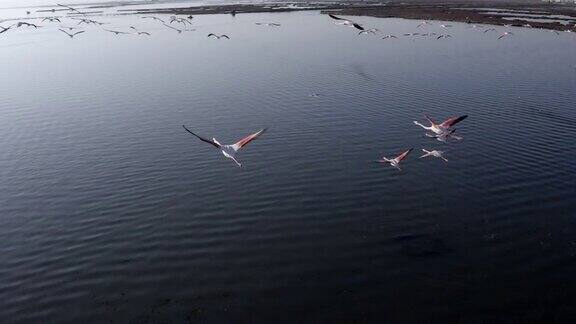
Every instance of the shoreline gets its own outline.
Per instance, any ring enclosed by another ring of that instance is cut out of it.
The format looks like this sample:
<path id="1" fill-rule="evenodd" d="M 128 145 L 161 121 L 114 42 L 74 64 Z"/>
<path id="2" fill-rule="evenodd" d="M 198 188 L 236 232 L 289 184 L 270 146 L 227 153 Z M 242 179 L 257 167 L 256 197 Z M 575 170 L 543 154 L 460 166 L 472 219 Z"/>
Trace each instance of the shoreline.
<path id="1" fill-rule="evenodd" d="M 473 24 L 508 25 L 519 27 L 529 27 L 564 31 L 568 30 L 576 32 L 576 6 L 553 4 L 537 2 L 515 3 L 508 3 L 496 1 L 486 1 L 467 3 L 452 2 L 424 3 L 419 2 L 389 3 L 384 4 L 378 3 L 368 4 L 364 2 L 355 2 L 338 4 L 332 3 L 283 3 L 212 5 L 192 7 L 159 8 L 141 9 L 118 9 L 119 14 L 163 14 L 186 15 L 221 14 L 235 14 L 306 11 L 317 10 L 324 14 L 332 14 L 348 16 L 366 16 L 382 18 L 399 18 L 419 20 L 435 20 L 461 22 Z"/>

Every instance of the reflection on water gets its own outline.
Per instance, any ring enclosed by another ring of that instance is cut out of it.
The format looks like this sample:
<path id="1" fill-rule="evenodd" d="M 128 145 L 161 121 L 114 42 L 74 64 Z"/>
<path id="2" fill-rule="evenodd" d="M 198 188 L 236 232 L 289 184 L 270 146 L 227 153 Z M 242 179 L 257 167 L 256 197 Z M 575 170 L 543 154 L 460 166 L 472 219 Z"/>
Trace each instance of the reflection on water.
<path id="1" fill-rule="evenodd" d="M 456 23 L 448 32 L 437 25 L 422 27 L 428 33 L 451 33 L 452 39 L 399 36 L 416 30 L 417 21 L 358 17 L 360 23 L 400 37 L 383 41 L 380 36 L 358 36 L 354 29 L 336 25 L 327 17 L 316 12 L 303 13 L 196 16 L 193 32 L 178 33 L 152 21 L 131 16 L 98 18 L 110 29 L 129 31 L 132 25 L 152 36 L 114 35 L 92 25 L 72 40 L 57 30 L 57 23 L 37 30 L 19 29 L 2 35 L 1 113 L 0 198 L 0 323 L 154 322 L 318 322 L 462 320 L 531 322 L 537 319 L 573 319 L 575 233 L 573 188 L 576 178 L 573 168 L 576 70 L 574 36 L 527 29 L 497 27 L 498 34 Z M 229 143 L 259 128 L 269 127 L 268 132 L 241 153 L 242 169 L 182 130 L 182 123 L 207 136 Z M 447 145 L 428 139 L 412 121 L 421 119 L 425 112 L 439 120 L 458 114 L 470 115 L 457 128 L 464 140 Z M 401 172 L 369 161 L 414 147 Z M 416 158 L 421 148 L 445 150 L 449 161 Z M 230 41 L 206 38 L 211 33 L 231 35 Z M 263 28 L 254 22 L 278 22 L 280 28 Z M 512 30 L 515 36 L 496 40 L 503 30 Z"/>

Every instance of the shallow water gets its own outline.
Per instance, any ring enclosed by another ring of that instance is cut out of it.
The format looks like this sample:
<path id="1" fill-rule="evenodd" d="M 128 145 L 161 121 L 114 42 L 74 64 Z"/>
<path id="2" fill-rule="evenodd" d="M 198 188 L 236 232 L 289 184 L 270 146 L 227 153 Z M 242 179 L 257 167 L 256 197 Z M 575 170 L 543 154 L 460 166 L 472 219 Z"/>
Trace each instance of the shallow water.
<path id="1" fill-rule="evenodd" d="M 335 25 L 325 14 L 307 13 L 196 16 L 195 31 L 179 34 L 152 21 L 133 17 L 103 17 L 107 28 L 128 31 L 131 25 L 152 33 L 152 37 L 116 36 L 93 26 L 73 40 L 52 27 L 1 34 L 0 161 L 0 323 L 15 323 L 306 322 L 534 321 L 540 319 L 566 321 L 575 315 L 576 223 L 574 212 L 576 101 L 576 37 L 513 27 L 514 36 L 497 41 L 498 34 L 459 23 L 446 30 L 434 25 L 416 29 L 417 21 L 358 17 L 358 22 L 397 35 L 415 31 L 453 34 L 452 39 L 358 36 L 354 29 Z M 183 132 L 182 124 L 227 144 L 264 126 L 270 130 L 238 156 L 245 166 L 240 169 L 214 149 Z M 411 121 L 423 119 L 423 112 L 439 120 L 464 113 L 470 116 L 456 128 L 464 140 L 445 145 L 427 138 Z M 400 171 L 369 162 L 383 155 L 392 156 L 409 147 L 416 148 Z M 417 159 L 423 147 L 445 150 L 448 161 Z M 206 39 L 210 32 L 229 34 L 231 41 Z M 280 28 L 255 26 L 255 22 L 281 22 Z"/>

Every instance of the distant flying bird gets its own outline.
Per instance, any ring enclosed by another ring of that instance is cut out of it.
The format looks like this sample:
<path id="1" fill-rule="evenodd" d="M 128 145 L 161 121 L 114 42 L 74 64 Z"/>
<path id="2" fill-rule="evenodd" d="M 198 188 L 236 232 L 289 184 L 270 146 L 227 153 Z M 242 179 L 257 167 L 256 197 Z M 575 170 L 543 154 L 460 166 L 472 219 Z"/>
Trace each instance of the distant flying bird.
<path id="1" fill-rule="evenodd" d="M 230 39 L 230 37 L 224 34 L 223 34 L 219 36 L 215 34 L 211 33 L 207 35 L 207 37 L 211 37 L 212 36 L 218 39 L 223 38 Z"/>
<path id="2" fill-rule="evenodd" d="M 78 25 L 83 23 L 88 24 L 94 24 L 101 25 L 99 26 L 106 24 L 94 20 L 83 18 L 69 18 L 73 20 L 79 21 Z"/>
<path id="3" fill-rule="evenodd" d="M 343 21 L 339 23 L 336 24 L 343 25 L 353 27 L 359 30 L 364 30 L 364 28 L 358 24 L 350 20 L 344 18 L 338 17 L 334 15 L 330 14 L 328 14 L 329 17 L 333 19 Z"/>
<path id="4" fill-rule="evenodd" d="M 430 156 L 440 158 L 446 162 L 448 162 L 448 159 L 445 158 L 443 154 L 445 153 L 442 151 L 435 150 L 429 151 L 425 149 L 422 149 L 422 151 L 426 154 L 424 154 L 419 158 L 424 158 Z"/>
<path id="5" fill-rule="evenodd" d="M 138 32 L 138 35 L 144 35 L 151 36 L 151 34 L 147 32 Z"/>
<path id="6" fill-rule="evenodd" d="M 35 29 L 40 28 L 43 26 L 39 26 L 31 23 L 23 22 L 19 22 L 15 24 L 17 27 L 18 28 L 22 26 L 33 27 L 34 27 Z"/>
<path id="7" fill-rule="evenodd" d="M 134 30 L 137 31 L 137 28 L 134 26 L 130 26 L 129 28 Z"/>
<path id="8" fill-rule="evenodd" d="M 62 32 L 66 34 L 71 38 L 73 38 L 75 35 L 80 34 L 86 32 L 84 31 L 79 31 L 74 33 L 70 33 L 65 30 L 61 29 L 58 29 Z"/>
<path id="9" fill-rule="evenodd" d="M 83 23 L 87 24 L 91 24 L 92 23 L 91 20 L 87 19 L 77 19 L 71 18 L 78 21 L 79 21 L 78 24 L 79 25 Z"/>
<path id="10" fill-rule="evenodd" d="M 400 162 L 406 158 L 409 153 L 414 149 L 410 148 L 402 153 L 396 157 L 392 159 L 387 158 L 383 157 L 379 160 L 378 160 L 374 162 L 383 163 L 387 163 L 396 168 L 400 171 L 403 171 L 400 167 Z"/>
<path id="11" fill-rule="evenodd" d="M 191 19 L 195 18 L 191 15 L 190 14 L 187 18 L 191 20 Z"/>
<path id="12" fill-rule="evenodd" d="M 445 35 L 441 35 L 436 38 L 438 40 L 442 38 L 450 38 L 453 36 L 446 34 Z"/>
<path id="13" fill-rule="evenodd" d="M 259 25 L 265 25 L 267 26 L 278 27 L 282 25 L 278 23 L 267 23 L 257 22 L 254 24 Z"/>
<path id="14" fill-rule="evenodd" d="M 383 39 L 387 39 L 392 38 L 397 39 L 397 37 L 393 35 L 387 35 L 382 38 Z"/>
<path id="15" fill-rule="evenodd" d="M 130 33 L 119 31 L 112 30 L 106 29 L 102 29 L 108 32 L 113 33 L 116 35 L 124 34 L 128 34 Z"/>
<path id="16" fill-rule="evenodd" d="M 179 18 L 175 16 L 172 16 L 170 22 L 171 25 L 174 22 L 182 23 L 185 27 L 187 23 L 191 25 L 193 24 L 185 18 Z"/>
<path id="17" fill-rule="evenodd" d="M 59 18 L 55 17 L 47 17 L 43 19 L 42 18 L 42 22 L 46 21 L 47 20 L 51 22 L 52 22 L 56 21 L 60 23 L 61 22 Z"/>
<path id="18" fill-rule="evenodd" d="M 483 31 L 485 33 L 492 31 L 494 31 L 495 33 L 496 29 L 494 28 L 489 28 Z"/>
<path id="19" fill-rule="evenodd" d="M 425 25 L 430 24 L 430 22 L 426 21 L 421 22 L 419 25 L 418 24 L 416 28 L 419 28 Z"/>
<path id="20" fill-rule="evenodd" d="M 70 6 L 59 4 L 57 4 L 58 6 L 66 8 L 71 11 L 73 11 L 80 14 L 85 15 L 85 14 L 74 8 Z"/>
<path id="21" fill-rule="evenodd" d="M 151 16 L 145 16 L 140 18 L 145 19 L 152 19 L 162 22 L 164 25 L 165 23 L 165 21 L 157 17 Z"/>
<path id="22" fill-rule="evenodd" d="M 26 14 L 29 15 L 32 13 L 30 11 L 26 11 Z"/>
<path id="23" fill-rule="evenodd" d="M 230 145 L 222 145 L 214 138 L 210 140 L 202 137 L 194 133 L 187 128 L 183 124 L 183 128 L 189 133 L 193 135 L 202 141 L 207 143 L 221 150 L 224 156 L 231 159 L 240 167 L 243 165 L 235 158 L 236 153 L 245 146 L 257 138 L 264 133 L 267 129 L 265 128 L 240 140 L 234 144 Z"/>
<path id="24" fill-rule="evenodd" d="M 511 32 L 505 32 L 499 36 L 498 39 L 501 39 L 506 36 L 513 35 L 513 33 Z"/>
<path id="25" fill-rule="evenodd" d="M 363 30 L 358 33 L 358 35 L 365 34 L 371 34 L 375 35 L 378 31 L 379 33 L 379 29 L 374 28 L 370 28 L 372 29 Z"/>
<path id="26" fill-rule="evenodd" d="M 73 27 L 61 26 L 61 28 L 70 30 L 71 31 L 77 29 L 81 29 L 77 27 Z"/>
<path id="27" fill-rule="evenodd" d="M 468 117 L 468 115 L 464 115 L 457 117 L 452 117 L 437 125 L 427 114 L 425 117 L 430 124 L 430 126 L 426 126 L 422 124 L 417 121 L 413 121 L 414 124 L 419 126 L 428 131 L 432 131 L 434 133 L 438 135 L 443 134 L 455 125 Z"/>

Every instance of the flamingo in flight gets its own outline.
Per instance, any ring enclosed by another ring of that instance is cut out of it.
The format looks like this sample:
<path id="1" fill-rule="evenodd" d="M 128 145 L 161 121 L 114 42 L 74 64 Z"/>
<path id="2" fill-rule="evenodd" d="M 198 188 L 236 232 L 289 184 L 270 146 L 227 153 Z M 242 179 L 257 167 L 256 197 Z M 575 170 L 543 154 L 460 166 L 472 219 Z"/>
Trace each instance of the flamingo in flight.
<path id="1" fill-rule="evenodd" d="M 337 20 L 339 20 L 343 21 L 336 24 L 343 25 L 353 27 L 359 30 L 363 31 L 364 29 L 363 27 L 356 23 L 350 20 L 344 18 L 338 17 L 334 15 L 330 14 L 328 14 L 330 18 Z"/>
<path id="2" fill-rule="evenodd" d="M 513 33 L 511 32 L 505 32 L 499 36 L 498 39 L 499 40 L 506 36 L 513 35 Z"/>
<path id="3" fill-rule="evenodd" d="M 372 29 L 364 30 L 360 31 L 358 34 L 358 35 L 367 34 L 371 34 L 375 35 L 378 31 L 379 33 L 379 29 L 375 28 L 370 28 Z"/>
<path id="4" fill-rule="evenodd" d="M 82 30 L 83 31 L 79 31 L 72 33 L 70 33 L 63 29 L 58 29 L 62 32 L 66 34 L 71 38 L 72 38 L 77 35 L 86 32 Z"/>
<path id="5" fill-rule="evenodd" d="M 422 151 L 426 154 L 424 154 L 419 158 L 424 158 L 430 156 L 440 158 L 446 162 L 448 162 L 448 159 L 445 158 L 443 154 L 445 153 L 442 151 L 435 150 L 429 151 L 425 149 L 422 149 Z"/>
<path id="6" fill-rule="evenodd" d="M 267 130 L 266 128 L 262 129 L 255 133 L 245 137 L 233 144 L 229 145 L 225 145 L 221 144 L 214 138 L 212 140 L 204 138 L 194 133 L 187 128 L 183 124 L 183 128 L 188 132 L 196 137 L 202 141 L 212 145 L 217 148 L 221 150 L 224 156 L 231 159 L 240 167 L 243 165 L 235 159 L 235 154 L 241 149 L 252 141 L 257 138 Z"/>
<path id="7" fill-rule="evenodd" d="M 419 126 L 423 128 L 428 131 L 432 131 L 434 134 L 439 135 L 446 133 L 449 129 L 455 125 L 468 117 L 467 115 L 463 115 L 458 117 L 452 117 L 437 125 L 427 114 L 425 117 L 430 124 L 430 126 L 426 126 L 422 124 L 417 121 L 413 121 L 414 124 Z"/>
<path id="8" fill-rule="evenodd" d="M 402 171 L 402 170 L 399 165 L 401 161 L 405 159 L 409 153 L 414 149 L 410 148 L 402 153 L 396 157 L 392 159 L 387 158 L 383 157 L 379 160 L 378 160 L 374 162 L 381 163 L 387 163 L 396 168 L 400 171 Z"/>
<path id="9" fill-rule="evenodd" d="M 230 37 L 224 34 L 223 34 L 219 36 L 213 33 L 209 33 L 207 37 L 211 37 L 212 36 L 216 38 L 217 39 L 225 38 L 226 39 L 230 39 Z"/>

